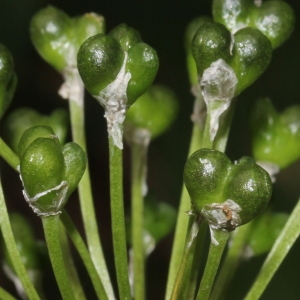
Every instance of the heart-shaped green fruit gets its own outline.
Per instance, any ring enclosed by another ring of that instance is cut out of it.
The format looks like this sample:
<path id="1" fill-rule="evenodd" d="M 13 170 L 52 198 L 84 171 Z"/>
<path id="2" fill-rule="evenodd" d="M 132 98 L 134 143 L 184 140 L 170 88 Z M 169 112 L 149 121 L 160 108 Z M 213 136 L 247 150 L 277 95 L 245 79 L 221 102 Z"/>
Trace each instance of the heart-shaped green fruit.
<path id="1" fill-rule="evenodd" d="M 293 30 L 295 22 L 295 15 L 293 10 L 290 5 L 283 1 L 264 1 L 259 4 L 255 4 L 256 1 L 250 0 L 213 0 L 213 16 L 215 21 L 224 24 L 230 31 L 234 33 L 240 29 L 246 27 L 252 27 L 259 30 L 271 41 L 273 48 L 277 48 L 279 46 L 289 37 Z"/>
<path id="2" fill-rule="evenodd" d="M 56 134 L 61 143 L 64 144 L 66 139 L 68 128 L 68 114 L 66 110 L 62 109 L 57 109 L 53 111 L 50 115 L 43 115 L 39 113 L 33 109 L 24 107 L 14 110 L 5 120 L 3 125 L 4 137 L 7 142 L 14 151 L 17 152 L 18 145 L 21 137 L 24 131 L 28 128 L 34 126 L 39 126 L 43 125 L 51 127 Z"/>
<path id="3" fill-rule="evenodd" d="M 103 17 L 92 13 L 72 18 L 70 17 L 62 11 L 52 6 L 48 6 L 48 7 L 39 11 L 32 19 L 30 26 L 30 33 L 32 41 L 36 49 L 43 58 L 47 62 L 60 72 L 64 71 L 67 67 L 76 67 L 76 55 L 80 46 L 88 37 L 104 31 L 104 21 Z"/>
<path id="4" fill-rule="evenodd" d="M 97 99 L 101 98 L 100 102 L 104 106 L 107 99 L 116 98 L 116 93 L 120 98 L 120 86 L 125 84 L 127 101 L 127 107 L 135 102 L 137 98 L 143 94 L 149 87 L 153 81 L 158 69 L 158 59 L 155 50 L 148 45 L 139 41 L 139 35 L 134 30 L 123 25 L 112 31 L 109 35 L 98 34 L 92 37 L 83 43 L 79 50 L 77 58 L 78 62 L 78 69 L 81 77 L 88 91 Z M 125 63 L 125 71 L 123 75 L 117 78 L 120 72 Z M 129 81 L 123 82 L 127 77 L 126 73 L 130 75 Z M 107 88 L 109 84 L 113 85 Z M 106 87 L 108 90 L 103 91 Z"/>
<path id="5" fill-rule="evenodd" d="M 84 152 L 76 143 L 68 143 L 62 147 L 55 135 L 49 135 L 49 127 L 33 127 L 26 130 L 21 138 L 19 146 L 20 166 L 20 172 L 21 178 L 24 188 L 23 192 L 26 200 L 35 212 L 40 216 L 46 216 L 60 213 L 61 210 L 66 203 L 70 195 L 77 186 L 85 170 L 86 164 L 86 157 Z"/>
<path id="6" fill-rule="evenodd" d="M 300 158 L 300 105 L 295 105 L 288 108 L 280 114 L 275 110 L 270 100 L 266 98 L 258 100 L 251 115 L 252 147 L 253 156 L 257 161 L 268 162 L 277 165 L 281 168 L 287 167 L 296 161 Z"/>
<path id="7" fill-rule="evenodd" d="M 231 230 L 238 226 L 249 222 L 266 208 L 271 196 L 272 186 L 270 177 L 266 171 L 254 163 L 253 159 L 245 156 L 233 164 L 231 162 L 224 153 L 215 150 L 207 149 L 200 149 L 190 156 L 185 166 L 184 173 L 184 182 L 191 198 L 192 208 L 195 213 L 204 215 L 212 225 L 218 228 L 223 228 Z"/>
<path id="8" fill-rule="evenodd" d="M 166 87 L 162 85 L 152 85 L 146 93 L 141 96 L 129 109 L 126 114 L 125 125 L 126 130 L 124 130 L 130 134 L 136 130 L 147 130 L 151 138 L 155 138 L 167 130 L 170 126 L 176 117 L 178 110 L 178 100 L 176 96 L 173 91 Z"/>
<path id="9" fill-rule="evenodd" d="M 10 53 L 6 47 L 4 45 L 0 44 L 0 119 L 10 104 L 15 91 L 17 82 L 17 78 L 14 71 L 14 65 L 12 57 Z"/>
<path id="10" fill-rule="evenodd" d="M 219 59 L 224 60 L 234 71 L 238 80 L 238 82 L 235 93 L 237 95 L 254 82 L 266 69 L 271 59 L 272 53 L 272 47 L 270 42 L 259 30 L 252 28 L 244 28 L 235 33 L 232 40 L 231 34 L 224 25 L 213 22 L 206 22 L 197 30 L 192 43 L 192 52 L 197 65 L 198 75 L 202 77 L 204 70 L 208 68 L 211 64 Z"/>

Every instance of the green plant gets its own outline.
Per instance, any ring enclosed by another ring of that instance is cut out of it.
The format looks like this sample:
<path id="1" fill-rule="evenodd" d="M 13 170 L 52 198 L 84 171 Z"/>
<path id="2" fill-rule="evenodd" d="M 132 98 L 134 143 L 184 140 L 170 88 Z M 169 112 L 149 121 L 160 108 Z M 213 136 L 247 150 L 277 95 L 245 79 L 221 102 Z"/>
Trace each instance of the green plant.
<path id="1" fill-rule="evenodd" d="M 129 25 L 106 26 L 104 17 L 97 13 L 78 15 L 78 11 L 69 10 L 74 17 L 53 6 L 44 7 L 31 13 L 29 22 L 30 48 L 34 56 L 53 77 L 63 81 L 56 97 L 55 90 L 49 97 L 58 100 L 48 109 L 43 109 L 43 98 L 31 103 L 18 92 L 24 78 L 15 79 L 20 70 L 17 50 L 9 51 L 9 45 L 0 44 L 0 115 L 3 119 L 0 154 L 4 160 L 0 193 L 0 225 L 2 234 L 1 247 L 5 274 L 14 283 L 16 291 L 8 285 L 8 278 L 0 286 L 0 298 L 13 300 L 17 297 L 33 299 L 151 299 L 156 297 L 168 299 L 258 299 L 262 297 L 278 299 L 266 288 L 300 234 L 299 219 L 300 202 L 285 207 L 276 181 L 299 159 L 299 135 L 298 106 L 294 104 L 279 114 L 269 99 L 264 98 L 268 69 L 279 63 L 278 51 L 287 51 L 284 44 L 293 32 L 296 13 L 286 1 L 216 0 L 209 3 L 211 15 L 193 18 L 194 13 L 179 26 L 186 28 L 185 40 L 187 72 L 179 71 L 181 83 L 188 77 L 194 101 L 192 137 L 188 138 L 190 129 L 184 111 L 190 114 L 191 106 L 180 99 L 188 96 L 186 79 L 182 96 L 178 85 L 172 84 L 173 72 L 164 80 L 159 71 L 164 69 L 169 58 L 174 59 L 167 70 L 176 70 L 179 59 L 169 32 L 164 38 L 170 48 L 167 56 L 153 45 L 146 30 L 139 32 Z M 160 244 L 174 230 L 174 236 L 168 246 L 165 270 L 169 264 L 168 274 L 162 280 L 155 268 Z M 12 171 L 23 194 L 18 196 L 30 206 L 13 207 L 7 179 L 10 173 L 7 163 Z M 248 279 L 234 277 L 242 269 L 248 267 L 246 260 L 258 261 L 263 258 L 255 272 L 259 276 Z M 251 132 L 252 149 L 243 147 L 248 124 Z M 243 108 L 250 117 L 237 126 L 237 119 Z M 37 239 L 35 228 L 43 228 L 42 241 Z M 247 106 L 255 98 L 260 98 L 251 108 L 251 115 Z M 98 135 L 103 139 L 100 151 L 96 143 Z M 49 274 L 50 290 L 42 280 Z M 105 126 L 99 115 L 104 108 Z M 56 4 L 69 12 L 61 0 Z M 236 282 L 241 282 L 242 290 L 235 289 Z M 160 4 L 157 14 L 168 4 Z M 157 81 L 167 82 L 172 88 L 167 87 Z M 235 136 L 236 127 L 244 130 Z M 40 88 L 35 82 L 32 93 Z M 37 53 L 50 66 L 39 60 Z M 96 11 L 106 8 L 105 2 Z M 178 202 L 181 185 L 183 194 Z M 184 38 L 180 30 L 180 45 Z M 99 187 L 107 191 L 99 194 Z M 289 298 L 297 297 L 291 291 Z M 48 98 L 48 93 L 43 92 L 43 97 Z M 147 22 L 154 26 L 155 20 Z M 165 173 L 164 163 L 169 170 Z"/>

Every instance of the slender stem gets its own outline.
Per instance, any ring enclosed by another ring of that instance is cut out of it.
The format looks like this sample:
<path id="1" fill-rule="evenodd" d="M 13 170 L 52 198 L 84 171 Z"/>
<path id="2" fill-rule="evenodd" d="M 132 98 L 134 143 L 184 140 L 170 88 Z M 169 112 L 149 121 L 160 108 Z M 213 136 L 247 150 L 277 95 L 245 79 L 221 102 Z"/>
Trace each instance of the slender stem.
<path id="1" fill-rule="evenodd" d="M 132 198 L 131 208 L 132 224 L 131 228 L 133 256 L 133 282 L 134 298 L 141 300 L 145 299 L 145 252 L 143 240 L 143 226 L 144 228 L 143 219 L 144 214 L 143 191 L 146 178 L 147 156 L 148 142 L 147 144 L 131 142 L 131 165 L 132 169 L 131 178 L 132 181 L 131 186 Z"/>
<path id="2" fill-rule="evenodd" d="M 236 103 L 237 98 L 233 98 L 229 107 L 227 111 L 223 113 L 223 115 L 220 119 L 219 130 L 217 133 L 214 143 L 213 149 L 223 152 L 225 152 L 226 147 L 228 138 L 230 131 L 232 121 L 235 109 Z"/>
<path id="3" fill-rule="evenodd" d="M 64 209 L 60 219 L 73 243 L 79 254 L 87 270 L 93 284 L 96 293 L 99 300 L 100 299 L 107 300 L 108 297 L 101 281 L 99 277 L 96 269 L 90 255 L 88 250 L 82 238 L 76 228 L 74 224 L 68 214 Z"/>
<path id="4" fill-rule="evenodd" d="M 245 298 L 245 300 L 252 300 L 259 299 L 270 281 L 279 267 L 294 243 L 300 235 L 300 200 L 299 200 L 289 218 L 272 248 L 267 257 L 253 285 L 248 293 Z"/>
<path id="5" fill-rule="evenodd" d="M 193 217 L 192 225 L 190 230 L 189 237 L 186 244 L 185 250 L 179 269 L 174 285 L 173 291 L 171 296 L 171 300 L 184 299 L 183 295 L 186 289 L 185 288 L 186 284 L 188 284 L 186 278 L 189 278 L 188 273 L 190 273 L 191 262 L 193 259 L 194 252 L 198 233 L 199 232 L 200 220 L 199 218 L 194 219 Z"/>
<path id="6" fill-rule="evenodd" d="M 90 176 L 88 164 L 86 170 L 78 186 L 80 205 L 87 243 L 91 256 L 99 275 L 102 281 L 109 299 L 114 299 L 114 294 L 104 256 L 100 239 L 94 206 L 92 193 Z M 73 140 L 82 147 L 83 150 L 87 151 L 84 127 L 84 109 L 83 104 L 84 88 L 80 77 L 78 80 L 78 87 L 81 93 L 81 101 L 74 101 L 70 98 L 69 104 L 71 119 L 71 123 Z"/>
<path id="7" fill-rule="evenodd" d="M 211 239 L 210 247 L 205 269 L 200 285 L 196 299 L 197 300 L 205 300 L 209 299 L 210 294 L 214 281 L 221 259 L 229 237 L 231 232 L 221 230 L 217 230 L 210 228 L 213 237 L 217 243 Z"/>
<path id="8" fill-rule="evenodd" d="M 131 294 L 128 273 L 128 267 L 126 243 L 125 218 L 124 215 L 123 190 L 123 175 L 122 154 L 122 150 L 115 146 L 114 142 L 111 136 L 109 136 L 109 153 L 110 175 L 110 194 L 112 227 L 113 243 L 115 264 L 119 294 L 119 298 L 123 300 L 127 300 L 131 299 Z"/>
<path id="9" fill-rule="evenodd" d="M 75 299 L 80 300 L 86 300 L 86 298 L 80 282 L 79 278 L 70 249 L 68 238 L 64 227 L 61 224 L 59 231 L 60 237 L 59 237 L 61 245 L 63 257 L 64 263 L 65 261 L 66 270 L 72 286 L 74 292 L 75 298 Z"/>
<path id="10" fill-rule="evenodd" d="M 1 182 L 0 183 L 0 224 L 4 241 L 8 252 L 10 256 L 13 267 L 23 286 L 25 293 L 26 291 L 27 297 L 31 300 L 40 299 L 34 287 L 32 282 L 30 280 L 24 265 L 21 258 L 15 241 L 10 222 L 5 202 Z M 8 299 L 7 297 L 2 299 Z"/>
<path id="11" fill-rule="evenodd" d="M 4 139 L 0 138 L 0 155 L 11 167 L 17 171 L 18 171 L 17 168 L 19 166 L 20 162 L 18 157 L 11 149 L 3 140 Z"/>
<path id="12" fill-rule="evenodd" d="M 209 300 L 219 300 L 224 298 L 228 286 L 235 273 L 236 270 L 241 260 L 243 250 L 251 229 L 252 222 L 247 224 L 236 228 L 231 237 L 230 242 L 230 246 L 225 256 L 224 261 L 220 270 L 213 288 L 212 293 Z"/>
<path id="13" fill-rule="evenodd" d="M 211 109 L 209 106 L 208 109 L 205 124 L 203 133 L 202 146 L 204 148 L 212 149 L 213 147 L 213 142 L 214 142 L 211 138 Z"/>
<path id="14" fill-rule="evenodd" d="M 60 242 L 59 237 L 59 215 L 52 216 L 42 217 L 42 221 L 48 250 L 50 259 L 56 280 L 57 283 L 60 290 L 61 295 L 64 300 L 72 300 L 76 299 L 72 288 L 71 283 L 66 270 L 66 266 L 64 261 Z"/>
<path id="15" fill-rule="evenodd" d="M 12 295 L 2 288 L 0 286 L 0 299 L 13 300 L 17 300 L 16 298 L 12 296 Z"/>
<path id="16" fill-rule="evenodd" d="M 201 263 L 202 263 L 202 256 L 204 248 L 205 239 L 207 231 L 208 225 L 206 221 L 207 220 L 203 220 L 200 227 L 195 247 L 195 253 L 192 262 L 190 274 L 189 279 L 188 277 L 189 282 L 184 299 L 191 300 L 195 299 L 195 294 L 198 286 Z"/>
<path id="17" fill-rule="evenodd" d="M 167 284 L 166 295 L 165 299 L 170 299 L 173 288 L 179 269 L 180 264 L 185 250 L 185 241 L 187 236 L 189 219 L 187 213 L 190 209 L 190 198 L 188 193 L 183 183 L 182 191 L 178 213 L 173 245 L 170 263 L 169 268 Z M 193 129 L 189 152 L 188 155 L 189 156 L 197 150 L 201 148 L 202 130 L 199 125 L 195 123 Z"/>

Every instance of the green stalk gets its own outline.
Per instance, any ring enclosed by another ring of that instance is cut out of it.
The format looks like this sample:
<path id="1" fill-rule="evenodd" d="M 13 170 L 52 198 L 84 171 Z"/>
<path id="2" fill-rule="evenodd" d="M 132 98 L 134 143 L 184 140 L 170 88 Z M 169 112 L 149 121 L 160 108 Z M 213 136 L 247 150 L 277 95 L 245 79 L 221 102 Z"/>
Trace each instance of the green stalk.
<path id="1" fill-rule="evenodd" d="M 119 291 L 119 298 L 123 300 L 127 300 L 131 299 L 131 294 L 128 273 L 128 267 L 126 243 L 125 218 L 124 215 L 123 190 L 123 167 L 122 150 L 115 146 L 113 139 L 110 135 L 109 138 L 109 154 L 110 176 L 110 194 L 111 210 L 112 230 L 114 254 L 116 272 Z"/>
<path id="2" fill-rule="evenodd" d="M 26 270 L 19 253 L 14 237 L 11 226 L 5 202 L 1 182 L 0 183 L 0 224 L 3 237 L 7 250 L 10 255 L 11 260 L 13 267 L 23 286 L 25 292 L 30 300 L 40 299 L 40 298 L 31 281 L 30 280 Z M 5 299 L 10 299 L 8 298 L 2 298 Z"/>
<path id="3" fill-rule="evenodd" d="M 225 152 L 226 147 L 233 117 L 235 109 L 236 103 L 237 98 L 233 98 L 229 107 L 227 111 L 223 113 L 223 114 L 220 118 L 219 127 L 219 131 L 218 131 L 214 142 L 213 149 L 223 152 Z"/>
<path id="4" fill-rule="evenodd" d="M 222 256 L 224 250 L 227 244 L 230 234 L 230 232 L 221 230 L 217 230 L 210 228 L 212 237 L 216 241 L 211 240 L 209 252 L 204 273 L 201 281 L 196 300 L 205 300 L 209 299 L 210 294 L 214 281 Z"/>
<path id="5" fill-rule="evenodd" d="M 230 246 L 227 252 L 223 263 L 218 275 L 211 295 L 209 300 L 219 300 L 224 298 L 228 286 L 235 273 L 235 272 L 239 265 L 245 244 L 250 232 L 251 228 L 252 222 L 244 225 L 236 228 L 231 237 Z"/>
<path id="6" fill-rule="evenodd" d="M 207 112 L 204 129 L 203 132 L 202 144 L 202 148 L 206 148 L 211 149 L 213 148 L 213 140 L 211 140 L 211 131 L 210 133 L 211 128 L 210 124 L 211 120 L 211 112 L 213 109 L 212 110 L 212 105 L 211 103 L 209 107 L 207 107 Z"/>
<path id="7" fill-rule="evenodd" d="M 83 240 L 67 212 L 64 209 L 60 219 L 73 243 L 79 254 L 87 270 L 90 277 L 96 293 L 98 298 L 102 300 L 108 300 L 108 297 L 101 281 L 99 277 L 96 269 L 90 255 L 88 250 Z"/>
<path id="8" fill-rule="evenodd" d="M 16 298 L 12 296 L 12 295 L 2 288 L 0 286 L 0 299 L 11 300 L 17 300 Z"/>
<path id="9" fill-rule="evenodd" d="M 11 167 L 17 171 L 18 171 L 17 167 L 19 166 L 20 162 L 18 157 L 5 142 L 4 142 L 2 138 L 0 138 L 0 155 Z"/>
<path id="10" fill-rule="evenodd" d="M 185 297 L 184 299 L 191 300 L 195 299 L 195 295 L 197 290 L 199 280 L 199 276 L 201 269 L 202 257 L 204 248 L 205 240 L 206 235 L 208 227 L 206 220 L 203 220 L 203 221 L 200 227 L 196 243 L 192 262 L 191 266 L 190 275 L 188 278 L 189 285 L 188 283 L 186 290 Z"/>
<path id="11" fill-rule="evenodd" d="M 267 257 L 255 281 L 247 295 L 246 294 L 245 300 L 252 300 L 259 299 L 270 281 L 279 267 L 294 243 L 300 235 L 300 200 L 299 200 L 289 218 L 272 248 Z"/>
<path id="12" fill-rule="evenodd" d="M 181 262 L 185 249 L 185 241 L 187 237 L 189 218 L 187 213 L 190 209 L 190 198 L 184 184 L 183 184 L 177 220 L 171 257 L 169 268 L 167 284 L 166 295 L 166 300 L 170 299 L 174 285 L 179 269 Z M 189 151 L 188 155 L 189 157 L 192 153 L 201 148 L 202 132 L 202 128 L 196 123 L 194 123 Z"/>
<path id="13" fill-rule="evenodd" d="M 184 185 L 183 185 L 178 214 L 171 257 L 168 275 L 166 294 L 166 300 L 170 299 L 170 298 L 175 280 L 184 251 L 185 246 L 183 241 L 186 239 L 188 227 L 188 219 L 185 213 L 190 210 L 190 199 L 187 191 Z M 232 102 L 228 109 L 221 117 L 221 122 L 219 125 L 219 130 L 214 141 L 211 141 L 210 136 L 210 112 L 207 113 L 205 123 L 204 129 L 195 121 L 194 124 L 188 157 L 199 148 L 213 148 L 220 151 L 225 151 L 226 146 L 231 124 L 235 106 Z M 200 118 L 199 112 L 196 112 L 196 119 Z M 194 101 L 203 101 L 201 96 L 200 98 Z"/>
<path id="14" fill-rule="evenodd" d="M 190 273 L 191 267 L 191 263 L 193 259 L 196 242 L 200 224 L 200 219 L 198 218 L 194 219 L 194 217 L 192 222 L 191 220 L 191 226 L 190 230 L 189 237 L 186 242 L 185 252 L 184 253 L 174 285 L 173 291 L 171 296 L 171 300 L 185 299 L 184 298 L 184 294 L 186 290 L 186 284 L 188 284 L 188 280 L 185 279 L 189 278 L 188 274 Z"/>
<path id="15" fill-rule="evenodd" d="M 144 213 L 143 192 L 143 188 L 145 183 L 147 159 L 147 154 L 148 142 L 146 145 L 133 142 L 131 144 L 131 165 L 132 169 L 131 178 L 132 181 L 131 186 L 132 198 L 131 208 L 132 224 L 131 228 L 133 257 L 133 281 L 134 295 L 135 299 L 141 300 L 145 299 L 145 252 L 143 240 L 143 219 Z"/>
<path id="16" fill-rule="evenodd" d="M 86 300 L 86 298 L 80 282 L 79 278 L 70 249 L 69 243 L 65 229 L 61 224 L 59 231 L 60 237 L 59 237 L 61 245 L 63 257 L 64 263 L 65 261 L 66 270 L 72 286 L 74 292 L 75 298 L 75 299 L 80 300 Z"/>
<path id="17" fill-rule="evenodd" d="M 71 284 L 71 282 L 68 276 L 65 263 L 63 259 L 63 255 L 59 238 L 59 215 L 52 216 L 42 217 L 42 221 L 48 250 L 50 259 L 56 280 L 63 300 L 72 300 L 76 299 Z"/>
<path id="18" fill-rule="evenodd" d="M 89 167 L 87 163 L 86 170 L 78 186 L 80 205 L 84 228 L 88 246 L 93 262 L 102 281 L 109 299 L 114 299 L 114 294 L 104 256 L 97 224 L 92 194 Z M 80 145 L 84 151 L 87 151 L 84 127 L 84 107 L 83 103 L 84 91 L 84 87 L 80 78 L 78 78 L 77 82 L 80 93 L 80 101 L 76 101 L 72 99 L 69 100 L 69 104 L 70 112 L 73 141 Z"/>

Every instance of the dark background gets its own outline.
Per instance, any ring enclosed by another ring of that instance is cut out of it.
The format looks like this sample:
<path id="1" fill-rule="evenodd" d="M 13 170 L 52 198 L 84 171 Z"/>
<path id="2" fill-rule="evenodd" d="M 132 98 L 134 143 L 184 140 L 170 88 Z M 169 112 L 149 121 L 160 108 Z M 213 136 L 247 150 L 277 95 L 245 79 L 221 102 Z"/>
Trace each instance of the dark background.
<path id="1" fill-rule="evenodd" d="M 157 50 L 160 61 L 160 68 L 156 79 L 157 83 L 166 84 L 174 90 L 180 99 L 180 112 L 177 120 L 170 131 L 152 143 L 149 152 L 149 187 L 162 201 L 166 201 L 177 207 L 182 184 L 182 171 L 186 158 L 191 129 L 190 115 L 192 110 L 193 98 L 190 93 L 185 64 L 185 54 L 183 44 L 183 37 L 186 24 L 195 17 L 202 15 L 210 15 L 211 0 L 164 1 L 152 0 L 129 1 L 95 0 L 58 0 L 54 1 L 38 0 L 0 0 L 0 42 L 6 45 L 12 53 L 19 82 L 14 100 L 7 113 L 20 106 L 30 106 L 45 114 L 57 107 L 69 107 L 56 93 L 62 82 L 61 76 L 57 73 L 40 58 L 31 44 L 28 31 L 29 22 L 33 14 L 47 5 L 51 4 L 63 10 L 71 16 L 93 11 L 105 16 L 108 31 L 123 22 L 139 30 L 144 40 Z M 297 21 L 295 31 L 287 42 L 274 52 L 272 61 L 268 69 L 257 82 L 240 95 L 229 140 L 227 152 L 231 159 L 237 159 L 244 155 L 251 155 L 248 122 L 249 111 L 254 100 L 262 96 L 270 97 L 278 110 L 283 110 L 290 105 L 299 104 L 300 88 L 300 16 Z M 95 100 L 86 95 L 86 118 L 88 149 L 91 169 L 93 176 L 93 191 L 95 196 L 98 219 L 107 258 L 111 262 L 112 252 L 109 226 L 108 165 L 106 126 L 103 117 L 103 110 Z M 300 292 L 299 254 L 300 244 L 298 240 L 261 299 L 296 299 Z M 300 194 L 300 163 L 295 164 L 281 173 L 275 185 L 272 203 L 275 210 L 290 212 L 295 204 Z M 164 289 L 172 236 L 163 240 L 148 261 L 148 289 L 149 299 L 163 299 Z M 9 210 L 16 210 L 28 215 L 33 224 L 40 224 L 38 219 L 30 210 L 21 195 L 21 186 L 17 176 L 6 165 L 2 163 L 4 184 Z M 228 299 L 241 299 L 252 282 L 264 258 L 251 259 L 243 265 L 237 275 Z M 73 196 L 73 203 L 68 203 L 67 208 L 77 221 L 79 228 L 81 223 L 76 196 Z M 128 195 L 129 171 L 128 148 L 124 153 L 126 195 Z M 300 1 L 288 1 L 299 16 L 300 10 Z M 37 229 L 37 236 L 42 237 L 41 229 Z"/>

